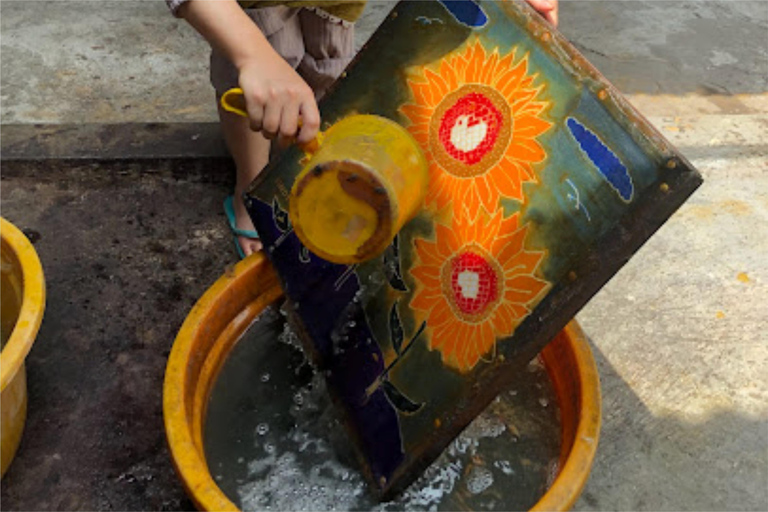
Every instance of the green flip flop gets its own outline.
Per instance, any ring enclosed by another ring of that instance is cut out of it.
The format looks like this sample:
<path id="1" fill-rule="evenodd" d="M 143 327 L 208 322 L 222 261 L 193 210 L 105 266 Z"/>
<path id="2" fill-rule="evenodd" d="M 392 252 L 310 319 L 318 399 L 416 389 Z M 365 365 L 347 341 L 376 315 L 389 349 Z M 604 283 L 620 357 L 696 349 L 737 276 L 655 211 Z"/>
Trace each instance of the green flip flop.
<path id="1" fill-rule="evenodd" d="M 241 237 L 253 239 L 260 239 L 258 232 L 254 230 L 246 230 L 237 228 L 233 202 L 233 196 L 227 196 L 224 201 L 224 209 L 228 222 L 230 230 L 233 234 L 237 252 L 241 259 L 245 258 L 245 255 L 241 246 L 237 237 Z"/>

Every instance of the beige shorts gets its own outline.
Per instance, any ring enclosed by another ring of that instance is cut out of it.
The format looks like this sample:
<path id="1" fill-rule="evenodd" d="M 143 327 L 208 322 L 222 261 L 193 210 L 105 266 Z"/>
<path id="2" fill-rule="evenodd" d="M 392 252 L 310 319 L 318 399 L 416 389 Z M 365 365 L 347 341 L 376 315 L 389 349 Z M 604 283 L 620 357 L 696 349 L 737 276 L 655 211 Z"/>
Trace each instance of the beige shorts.
<path id="1" fill-rule="evenodd" d="M 355 54 L 354 43 L 354 25 L 332 17 L 323 12 L 304 8 L 291 8 L 284 6 L 275 6 L 256 9 L 249 9 L 245 11 L 263 33 L 276 51 L 297 71 L 313 90 L 318 100 L 344 70 Z M 214 49 L 211 54 L 210 77 L 218 98 L 230 88 L 238 87 L 238 73 L 232 64 L 218 51 Z"/>

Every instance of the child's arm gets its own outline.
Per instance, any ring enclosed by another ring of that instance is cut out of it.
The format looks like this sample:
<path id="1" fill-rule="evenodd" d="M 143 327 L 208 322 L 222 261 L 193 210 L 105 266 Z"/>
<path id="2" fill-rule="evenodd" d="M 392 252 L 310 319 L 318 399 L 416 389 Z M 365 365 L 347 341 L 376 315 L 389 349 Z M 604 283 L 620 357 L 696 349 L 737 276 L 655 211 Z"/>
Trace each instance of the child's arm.
<path id="1" fill-rule="evenodd" d="M 296 136 L 299 143 L 305 143 L 314 139 L 320 124 L 320 118 L 313 91 L 282 57 L 274 51 L 268 41 L 235 0 L 189 0 L 179 7 L 178 15 L 186 20 L 211 44 L 223 52 L 239 71 L 239 85 L 243 89 L 252 130 L 263 132 L 266 137 L 290 138 Z M 302 123 L 301 130 L 297 130 L 300 118 Z"/>
<path id="2" fill-rule="evenodd" d="M 554 26 L 557 27 L 558 23 L 558 0 L 528 0 L 526 1 L 548 21 Z"/>

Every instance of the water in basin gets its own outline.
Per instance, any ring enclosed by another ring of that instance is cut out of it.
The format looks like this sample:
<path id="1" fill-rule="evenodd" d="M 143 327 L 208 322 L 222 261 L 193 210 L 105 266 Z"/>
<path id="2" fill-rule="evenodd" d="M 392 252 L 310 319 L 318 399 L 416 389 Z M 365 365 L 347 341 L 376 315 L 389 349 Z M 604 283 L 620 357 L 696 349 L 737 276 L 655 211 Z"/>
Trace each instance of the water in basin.
<path id="1" fill-rule="evenodd" d="M 304 356 L 298 339 L 276 308 L 264 312 L 235 347 L 225 363 L 211 394 L 204 433 L 206 456 L 211 473 L 224 493 L 243 510 L 526 510 L 537 502 L 554 479 L 560 448 L 559 412 L 554 391 L 544 368 L 537 360 L 531 363 L 511 388 L 502 394 L 456 438 L 422 476 L 394 501 L 378 504 L 369 493 L 364 480 L 358 471 L 352 446 L 326 391 L 324 381 Z"/>

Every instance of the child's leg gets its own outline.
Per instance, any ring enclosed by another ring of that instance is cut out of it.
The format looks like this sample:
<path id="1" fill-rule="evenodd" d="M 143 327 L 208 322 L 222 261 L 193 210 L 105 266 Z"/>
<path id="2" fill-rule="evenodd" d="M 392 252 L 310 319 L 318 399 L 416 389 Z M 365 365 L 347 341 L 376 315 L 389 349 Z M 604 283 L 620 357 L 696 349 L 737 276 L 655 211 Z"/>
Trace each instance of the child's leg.
<path id="1" fill-rule="evenodd" d="M 218 111 L 223 135 L 236 167 L 236 182 L 233 199 L 236 227 L 242 230 L 253 231 L 255 228 L 242 200 L 243 195 L 251 183 L 265 167 L 269 160 L 271 142 L 260 133 L 251 130 L 248 119 L 224 111 L 219 104 Z M 263 244 L 257 239 L 238 236 L 238 242 L 246 256 L 261 249 Z"/>
<path id="2" fill-rule="evenodd" d="M 228 89 L 239 86 L 237 70 L 215 48 L 211 55 L 211 81 L 216 91 L 217 104 L 223 135 L 236 166 L 236 182 L 233 200 L 236 227 L 241 230 L 254 231 L 254 225 L 243 203 L 243 194 L 269 161 L 271 142 L 260 133 L 251 131 L 248 119 L 223 110 L 218 104 L 218 100 Z M 276 50 L 291 66 L 296 67 L 304 54 L 304 49 L 299 21 L 297 16 L 298 10 L 282 6 L 276 6 L 246 11 Z M 237 240 L 246 256 L 261 249 L 262 245 L 258 239 L 238 236 Z"/>

